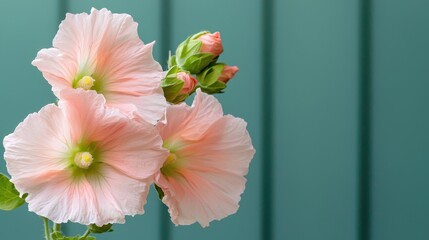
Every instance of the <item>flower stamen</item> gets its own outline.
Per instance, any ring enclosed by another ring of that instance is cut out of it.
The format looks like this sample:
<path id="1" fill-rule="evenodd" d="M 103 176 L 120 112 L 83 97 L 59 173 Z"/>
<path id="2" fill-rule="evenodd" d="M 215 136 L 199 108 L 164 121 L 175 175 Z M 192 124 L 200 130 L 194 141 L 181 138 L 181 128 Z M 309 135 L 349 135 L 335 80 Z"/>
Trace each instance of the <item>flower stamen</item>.
<path id="1" fill-rule="evenodd" d="M 76 152 L 74 159 L 74 163 L 80 168 L 84 169 L 88 169 L 92 163 L 93 161 L 93 156 L 88 152 L 78 152 L 77 154 Z"/>
<path id="2" fill-rule="evenodd" d="M 166 159 L 163 165 L 164 166 L 166 166 L 174 163 L 176 160 L 177 159 L 176 154 L 172 153 L 170 153 L 168 157 Z"/>
<path id="3" fill-rule="evenodd" d="M 170 153 L 167 157 L 161 169 L 161 173 L 166 176 L 173 176 L 177 174 L 177 167 L 178 161 L 177 163 L 177 158 L 176 154 L 170 152 Z"/>
<path id="4" fill-rule="evenodd" d="M 77 87 L 80 88 L 84 89 L 85 90 L 90 90 L 94 85 L 95 79 L 90 76 L 85 76 L 81 78 L 77 83 Z"/>

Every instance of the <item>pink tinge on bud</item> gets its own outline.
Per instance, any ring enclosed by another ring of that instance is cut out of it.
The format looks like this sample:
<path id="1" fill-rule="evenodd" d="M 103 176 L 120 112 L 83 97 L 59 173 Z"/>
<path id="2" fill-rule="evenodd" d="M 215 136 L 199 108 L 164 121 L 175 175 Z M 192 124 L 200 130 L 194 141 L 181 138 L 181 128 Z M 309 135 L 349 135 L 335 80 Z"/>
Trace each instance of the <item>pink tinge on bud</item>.
<path id="1" fill-rule="evenodd" d="M 191 75 L 184 72 L 179 72 L 176 77 L 179 79 L 184 81 L 184 84 L 181 91 L 181 94 L 190 94 L 195 88 L 198 82 L 195 78 L 191 76 Z"/>
<path id="2" fill-rule="evenodd" d="M 201 36 L 198 39 L 202 41 L 202 46 L 200 52 L 205 53 L 210 53 L 214 55 L 214 57 L 216 57 L 220 55 L 223 51 L 223 47 L 221 38 L 219 32 L 216 32 L 212 34 L 208 33 Z"/>
<path id="3" fill-rule="evenodd" d="M 235 75 L 239 70 L 240 69 L 236 66 L 229 66 L 225 65 L 223 70 L 218 80 L 222 82 L 226 83 L 235 76 Z"/>

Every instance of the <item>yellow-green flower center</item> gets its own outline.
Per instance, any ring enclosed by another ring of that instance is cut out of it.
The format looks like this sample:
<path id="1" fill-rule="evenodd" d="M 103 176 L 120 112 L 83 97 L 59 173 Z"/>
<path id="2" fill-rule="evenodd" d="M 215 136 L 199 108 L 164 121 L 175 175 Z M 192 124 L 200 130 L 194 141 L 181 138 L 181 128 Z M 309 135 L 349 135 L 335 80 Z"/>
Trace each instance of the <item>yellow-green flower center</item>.
<path id="1" fill-rule="evenodd" d="M 164 166 L 166 166 L 174 163 L 176 160 L 177 159 L 176 154 L 172 153 L 170 153 L 168 157 L 166 159 L 163 165 Z"/>
<path id="2" fill-rule="evenodd" d="M 90 90 L 94 85 L 95 79 L 90 76 L 85 76 L 83 77 L 77 81 L 76 88 L 81 88 L 85 90 Z"/>
<path id="3" fill-rule="evenodd" d="M 161 172 L 163 175 L 172 177 L 178 174 L 177 170 L 179 165 L 178 156 L 174 153 L 170 152 L 170 153 L 167 157 L 161 169 Z"/>
<path id="4" fill-rule="evenodd" d="M 82 141 L 71 148 L 67 154 L 66 152 L 65 158 L 68 162 L 68 168 L 71 172 L 72 176 L 77 180 L 81 179 L 83 177 L 95 177 L 101 175 L 101 168 L 103 165 L 103 152 L 100 146 L 97 142 L 92 142 Z"/>
<path id="5" fill-rule="evenodd" d="M 74 157 L 74 161 L 75 165 L 79 167 L 80 168 L 84 169 L 88 169 L 91 165 L 92 164 L 94 159 L 93 158 L 92 154 L 89 152 L 77 152 Z"/>

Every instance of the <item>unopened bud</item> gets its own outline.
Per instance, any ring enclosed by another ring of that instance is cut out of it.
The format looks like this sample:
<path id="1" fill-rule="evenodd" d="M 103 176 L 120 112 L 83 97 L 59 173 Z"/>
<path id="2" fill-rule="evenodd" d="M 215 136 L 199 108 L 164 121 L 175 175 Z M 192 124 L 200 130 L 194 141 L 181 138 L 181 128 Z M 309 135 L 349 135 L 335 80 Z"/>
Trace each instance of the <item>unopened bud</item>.
<path id="1" fill-rule="evenodd" d="M 235 75 L 239 70 L 240 69 L 236 66 L 232 66 L 224 65 L 223 71 L 222 71 L 221 75 L 220 75 L 218 80 L 222 82 L 226 83 L 235 76 Z"/>
<path id="2" fill-rule="evenodd" d="M 162 81 L 161 85 L 164 91 L 164 95 L 168 102 L 175 104 L 182 102 L 193 93 L 196 87 L 198 82 L 193 76 L 186 72 L 181 71 L 176 65 L 168 70 L 166 76 Z"/>
<path id="3" fill-rule="evenodd" d="M 175 61 L 180 68 L 184 70 L 188 71 L 192 74 L 198 74 L 202 72 L 210 63 L 215 63 L 218 57 L 223 51 L 222 42 L 220 38 L 220 33 L 218 32 L 212 34 L 206 31 L 204 31 L 193 35 L 189 37 L 183 42 L 179 46 L 176 50 L 176 54 Z"/>
<path id="4" fill-rule="evenodd" d="M 202 45 L 200 51 L 200 52 L 205 53 L 210 53 L 214 55 L 214 57 L 218 57 L 223 51 L 223 46 L 219 31 L 212 34 L 208 32 L 204 33 L 206 34 L 201 35 L 196 39 L 202 41 Z"/>

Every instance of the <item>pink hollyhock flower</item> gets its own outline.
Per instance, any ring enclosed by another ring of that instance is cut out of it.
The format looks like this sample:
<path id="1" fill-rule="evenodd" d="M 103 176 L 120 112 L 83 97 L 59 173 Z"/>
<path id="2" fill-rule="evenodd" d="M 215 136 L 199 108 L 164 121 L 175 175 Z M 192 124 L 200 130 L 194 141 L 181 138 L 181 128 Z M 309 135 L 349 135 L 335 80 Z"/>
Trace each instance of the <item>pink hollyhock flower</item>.
<path id="1" fill-rule="evenodd" d="M 188 94 L 192 93 L 196 86 L 197 86 L 198 82 L 195 78 L 191 76 L 191 75 L 184 72 L 178 72 L 176 77 L 184 82 L 183 86 L 181 90 L 181 94 Z"/>
<path id="2" fill-rule="evenodd" d="M 162 200 L 168 207 L 172 221 L 177 225 L 188 225 L 198 221 L 204 228 L 213 220 L 219 220 L 238 211 L 240 197 L 244 190 L 246 181 L 244 177 L 247 173 L 250 162 L 254 155 L 255 151 L 252 145 L 250 137 L 246 129 L 246 124 L 244 120 L 228 115 L 224 117 L 220 103 L 214 97 L 206 94 L 197 89 L 197 93 L 192 108 L 184 104 L 169 106 L 167 109 L 165 119 L 158 123 L 158 128 L 165 144 L 163 146 L 171 152 L 156 178 L 155 182 L 164 194 Z"/>
<path id="3" fill-rule="evenodd" d="M 59 105 L 49 104 L 36 113 L 31 114 L 16 128 L 15 132 L 5 137 L 4 142 L 5 152 L 4 157 L 7 163 L 7 168 L 17 189 L 21 194 L 28 193 L 26 200 L 29 205 L 29 210 L 48 218 L 57 223 L 71 221 L 87 225 L 94 223 L 99 226 L 109 223 L 123 223 L 125 215 L 143 214 L 149 187 L 153 180 L 154 174 L 158 172 L 168 154 L 162 147 L 162 141 L 153 125 L 146 123 L 138 123 L 130 119 L 117 109 L 106 107 L 104 98 L 93 91 L 75 90 L 62 90 Z"/>
<path id="4" fill-rule="evenodd" d="M 239 70 L 240 69 L 236 66 L 229 66 L 225 65 L 221 74 L 218 80 L 222 82 L 226 83 L 235 76 L 235 75 Z"/>
<path id="5" fill-rule="evenodd" d="M 53 48 L 40 50 L 32 64 L 38 68 L 51 85 L 56 96 L 60 98 L 60 90 L 70 88 L 81 88 L 87 90 L 94 90 L 105 96 L 108 105 L 115 107 L 129 113 L 135 111 L 139 112 L 147 121 L 154 123 L 161 118 L 165 110 L 166 104 L 160 84 L 164 74 L 160 65 L 153 58 L 152 53 L 153 43 L 145 45 L 138 36 L 137 25 L 129 14 L 113 14 L 106 9 L 97 10 L 92 9 L 90 14 L 84 13 L 75 15 L 67 14 L 66 18 L 61 24 L 53 42 Z"/>
<path id="6" fill-rule="evenodd" d="M 212 34 L 208 32 L 197 38 L 203 43 L 201 47 L 200 52 L 207 53 L 211 53 L 216 57 L 220 55 L 223 51 L 223 47 L 221 37 L 219 32 L 216 32 Z"/>

